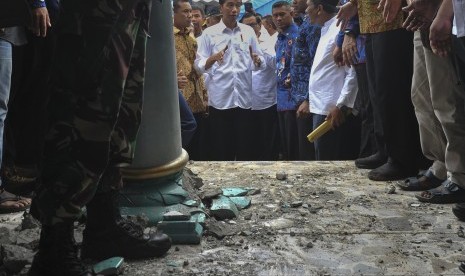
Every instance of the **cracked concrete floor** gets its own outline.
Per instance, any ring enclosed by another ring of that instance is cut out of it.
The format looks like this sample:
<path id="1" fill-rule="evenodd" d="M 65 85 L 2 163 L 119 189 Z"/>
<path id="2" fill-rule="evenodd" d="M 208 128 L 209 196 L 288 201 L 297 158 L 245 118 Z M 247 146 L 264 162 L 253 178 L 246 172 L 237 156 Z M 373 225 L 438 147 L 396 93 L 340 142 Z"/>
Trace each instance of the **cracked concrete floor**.
<path id="1" fill-rule="evenodd" d="M 230 233 L 221 240 L 209 235 L 204 236 L 200 245 L 175 245 L 163 258 L 132 262 L 126 262 L 124 275 L 257 275 L 261 276 L 288 275 L 463 275 L 458 269 L 459 260 L 465 259 L 465 246 L 464 223 L 457 221 L 451 211 L 451 205 L 435 205 L 420 203 L 415 199 L 412 192 L 405 192 L 398 189 L 394 194 L 387 193 L 393 183 L 368 181 L 367 176 L 368 170 L 359 170 L 350 162 L 192 162 L 186 166 L 204 180 L 203 191 L 221 187 L 251 187 L 261 189 L 261 193 L 249 197 L 253 200 L 251 207 L 241 211 L 238 217 L 232 221 L 221 222 Z M 12 229 L 20 224 L 22 214 L 0 215 L 0 226 Z M 276 173 L 285 172 L 288 178 L 282 181 L 276 179 Z M 77 232 L 82 232 L 82 225 Z"/>
<path id="2" fill-rule="evenodd" d="M 367 176 L 368 170 L 359 170 L 350 162 L 191 162 L 187 167 L 204 180 L 203 190 L 219 187 L 250 187 L 262 189 L 260 194 L 252 196 L 252 206 L 240 212 L 239 217 L 226 223 L 234 230 L 232 235 L 219 240 L 211 236 L 204 237 L 200 246 L 180 245 L 174 246 L 165 258 L 130 263 L 126 270 L 126 275 L 341 275 L 463 275 L 457 268 L 460 260 L 465 259 L 463 223 L 456 220 L 451 211 L 451 205 L 435 205 L 420 203 L 415 199 L 412 192 L 405 192 L 398 189 L 393 195 L 387 192 L 393 183 L 368 181 Z M 276 179 L 277 172 L 285 172 L 288 176 L 287 180 L 281 181 Z M 288 205 L 302 200 L 303 206 L 293 208 Z"/>

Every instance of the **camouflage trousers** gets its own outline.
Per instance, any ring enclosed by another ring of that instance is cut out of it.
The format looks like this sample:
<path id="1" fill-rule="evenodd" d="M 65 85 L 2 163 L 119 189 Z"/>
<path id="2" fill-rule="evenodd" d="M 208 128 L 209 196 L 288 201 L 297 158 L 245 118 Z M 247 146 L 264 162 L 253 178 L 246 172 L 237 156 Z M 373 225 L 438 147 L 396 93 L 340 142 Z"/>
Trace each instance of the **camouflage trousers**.
<path id="1" fill-rule="evenodd" d="M 43 223 L 49 225 L 78 218 L 82 209 L 93 197 L 97 191 L 105 191 L 113 187 L 100 187 L 100 179 L 108 168 L 129 165 L 133 157 L 135 142 L 141 119 L 148 19 L 151 7 L 151 0 L 61 0 L 62 8 L 54 69 L 53 93 L 49 104 L 51 127 L 46 139 L 41 183 L 37 189 L 36 203 Z"/>

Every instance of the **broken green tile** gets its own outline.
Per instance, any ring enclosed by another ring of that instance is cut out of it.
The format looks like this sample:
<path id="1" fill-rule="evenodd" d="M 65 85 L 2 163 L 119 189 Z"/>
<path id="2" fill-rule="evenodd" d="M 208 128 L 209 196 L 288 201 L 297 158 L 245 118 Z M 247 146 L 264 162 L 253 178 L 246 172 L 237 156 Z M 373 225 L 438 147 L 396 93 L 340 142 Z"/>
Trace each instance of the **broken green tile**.
<path id="1" fill-rule="evenodd" d="M 182 203 L 182 204 L 187 206 L 190 207 L 198 207 L 199 205 L 199 203 L 195 200 L 189 199 L 191 200 L 187 200 Z"/>
<path id="2" fill-rule="evenodd" d="M 190 221 L 199 223 L 203 226 L 205 225 L 206 215 L 207 214 L 201 213 L 196 213 L 192 215 L 191 214 L 191 218 Z"/>
<path id="3" fill-rule="evenodd" d="M 196 222 L 188 221 L 162 221 L 157 225 L 157 229 L 161 231 L 167 235 L 171 238 L 173 244 L 199 244 L 201 239 L 203 228 L 201 224 Z"/>
<path id="4" fill-rule="evenodd" d="M 243 196 L 247 194 L 248 192 L 248 190 L 243 188 L 222 188 L 223 194 L 225 196 L 230 197 L 234 197 Z"/>
<path id="5" fill-rule="evenodd" d="M 251 203 L 251 199 L 248 199 L 250 198 L 239 196 L 241 197 L 229 197 L 229 198 L 236 206 L 238 210 L 241 210 L 250 207 Z"/>
<path id="6" fill-rule="evenodd" d="M 178 261 L 170 260 L 172 261 L 168 261 L 166 262 L 167 266 L 174 267 L 178 267 L 182 266 L 182 262 Z"/>
<path id="7" fill-rule="evenodd" d="M 94 274 L 99 275 L 117 275 L 121 273 L 122 273 L 122 265 L 124 261 L 124 258 L 120 257 L 112 257 L 96 264 L 93 266 L 93 270 Z"/>
<path id="8" fill-rule="evenodd" d="M 239 212 L 235 204 L 228 197 L 224 196 L 220 196 L 218 199 L 214 199 L 211 207 L 210 210 L 213 216 L 214 216 L 218 219 L 222 220 L 223 219 L 231 219 L 237 217 L 237 216 Z"/>
<path id="9" fill-rule="evenodd" d="M 163 215 L 163 221 L 187 221 L 190 219 L 190 215 L 185 214 L 177 211 L 169 211 Z"/>

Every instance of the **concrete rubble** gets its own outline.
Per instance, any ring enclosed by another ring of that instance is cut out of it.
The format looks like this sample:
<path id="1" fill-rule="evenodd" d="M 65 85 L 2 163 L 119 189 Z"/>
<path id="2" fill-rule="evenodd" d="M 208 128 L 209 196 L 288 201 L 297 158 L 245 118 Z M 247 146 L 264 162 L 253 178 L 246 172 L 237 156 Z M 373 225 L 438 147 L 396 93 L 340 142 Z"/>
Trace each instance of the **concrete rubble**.
<path id="1" fill-rule="evenodd" d="M 151 260 L 127 261 L 123 266 L 125 275 L 257 275 L 261 276 L 278 275 L 463 275 L 458 269 L 459 262 L 465 259 L 465 223 L 457 220 L 451 212 L 452 205 L 436 205 L 417 202 L 413 193 L 395 189 L 395 182 L 372 182 L 367 179 L 368 170 L 357 170 L 351 162 L 190 162 L 188 167 L 193 173 L 191 177 L 196 184 L 189 190 L 200 195 L 183 203 L 188 208 L 197 209 L 193 213 L 181 211 L 170 214 L 178 219 L 191 218 L 183 221 L 202 226 L 204 231 L 197 245 L 175 245 L 165 257 Z M 0 275 L 26 275 L 39 235 L 39 229 L 33 222 L 22 219 L 23 214 L 0 215 L 0 242 L 1 262 Z M 235 217 L 221 220 L 212 216 L 211 208 L 215 200 L 226 196 L 231 202 L 230 188 L 247 191 L 244 196 L 252 201 L 250 207 L 238 211 Z M 76 240 L 81 240 L 83 226 L 79 225 L 76 232 Z M 286 174 L 284 179 L 278 179 L 278 174 Z M 146 231 L 157 231 L 154 226 Z"/>

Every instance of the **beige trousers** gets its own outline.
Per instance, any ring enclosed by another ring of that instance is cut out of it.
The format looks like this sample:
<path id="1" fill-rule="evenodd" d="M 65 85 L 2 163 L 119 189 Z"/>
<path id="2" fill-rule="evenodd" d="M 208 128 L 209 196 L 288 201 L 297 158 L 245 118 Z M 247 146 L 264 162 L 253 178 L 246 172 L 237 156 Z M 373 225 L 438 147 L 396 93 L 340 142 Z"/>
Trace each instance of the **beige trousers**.
<path id="1" fill-rule="evenodd" d="M 421 145 L 423 153 L 428 159 L 433 160 L 433 165 L 429 168 L 435 176 L 441 179 L 448 177 L 452 181 L 465 189 L 465 104 L 463 96 L 465 92 L 464 87 L 457 84 L 457 79 L 451 59 L 437 56 L 423 46 L 421 42 L 420 33 L 416 32 L 414 38 L 414 73 L 412 83 L 412 100 L 419 126 Z"/>

